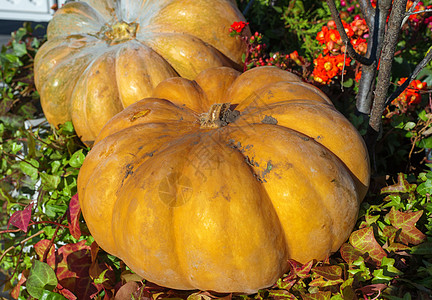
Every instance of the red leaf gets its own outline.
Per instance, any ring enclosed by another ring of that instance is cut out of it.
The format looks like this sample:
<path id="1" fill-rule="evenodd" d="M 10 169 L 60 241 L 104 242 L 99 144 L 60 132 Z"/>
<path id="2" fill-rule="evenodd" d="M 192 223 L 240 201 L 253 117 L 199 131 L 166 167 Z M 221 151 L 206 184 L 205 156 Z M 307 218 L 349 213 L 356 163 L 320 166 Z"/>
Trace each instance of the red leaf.
<path id="1" fill-rule="evenodd" d="M 25 232 L 27 232 L 29 223 L 31 219 L 31 215 L 33 204 L 34 203 L 31 203 L 25 207 L 22 211 L 18 211 L 13 214 L 9 220 L 7 229 L 11 225 L 15 226 Z"/>
<path id="2" fill-rule="evenodd" d="M 276 300 L 281 299 L 285 299 L 285 300 L 289 299 L 296 300 L 297 298 L 292 294 L 286 290 L 271 290 L 269 294 L 270 297 L 271 295 L 271 299 L 275 299 Z"/>
<path id="3" fill-rule="evenodd" d="M 383 235 L 383 236 L 387 238 L 389 243 L 395 242 L 394 241 L 396 237 L 400 231 L 400 229 L 398 233 L 398 229 L 392 226 L 385 226 L 382 231 Z"/>
<path id="4" fill-rule="evenodd" d="M 310 271 L 313 265 L 313 260 L 312 260 L 307 263 L 303 265 L 294 260 L 289 259 L 288 262 L 290 266 L 291 273 L 301 278 L 306 278 L 310 276 Z"/>
<path id="5" fill-rule="evenodd" d="M 363 253 L 368 253 L 371 259 L 378 265 L 380 265 L 382 258 L 387 256 L 385 252 L 382 248 L 377 242 L 374 236 L 373 229 L 372 227 L 367 227 L 356 231 L 351 234 L 349 240 L 352 246 Z"/>
<path id="6" fill-rule="evenodd" d="M 42 260 L 46 250 L 50 244 L 50 240 L 46 239 L 45 239 L 38 242 L 34 245 L 36 253 L 37 253 L 40 259 L 41 260 Z M 49 252 L 47 256 L 47 261 L 48 265 L 55 269 L 55 260 L 56 262 L 55 253 L 55 246 L 51 245 Z"/>
<path id="7" fill-rule="evenodd" d="M 328 280 L 337 280 L 342 279 L 342 271 L 343 271 L 341 267 L 336 265 L 332 265 L 330 266 L 319 266 L 312 268 L 312 272 L 314 272 L 318 275 Z"/>
<path id="8" fill-rule="evenodd" d="M 68 220 L 69 230 L 72 236 L 76 239 L 77 239 L 81 236 L 81 232 L 79 224 L 79 219 L 81 212 L 81 211 L 78 198 L 78 194 L 75 194 L 71 199 L 68 210 L 67 216 Z"/>
<path id="9" fill-rule="evenodd" d="M 122 300 L 129 300 L 131 299 L 131 295 L 139 289 L 139 284 L 136 282 L 130 281 L 132 282 L 128 282 L 122 286 L 120 288 L 117 292 L 115 296 L 115 299 Z"/>
<path id="10" fill-rule="evenodd" d="M 21 273 L 21 277 L 19 281 L 14 287 L 11 292 L 11 296 L 15 299 L 19 299 L 18 298 L 20 294 L 20 289 L 22 285 L 26 282 L 26 278 L 24 274 L 25 273 Z"/>
<path id="11" fill-rule="evenodd" d="M 349 264 L 351 264 L 359 258 L 362 254 L 361 252 L 354 248 L 351 244 L 347 243 L 345 243 L 341 246 L 340 251 L 340 253 L 343 259 Z"/>
<path id="12" fill-rule="evenodd" d="M 410 247 L 401 243 L 396 243 L 395 241 L 393 244 L 392 242 L 389 246 L 385 247 L 386 250 L 390 252 L 390 251 L 399 252 L 401 251 L 410 249 Z"/>
<path id="13" fill-rule="evenodd" d="M 415 191 L 416 187 L 416 184 L 409 184 L 405 177 L 403 173 L 399 173 L 398 176 L 398 181 L 396 184 L 385 187 L 381 189 L 381 194 L 388 193 L 409 193 Z"/>
<path id="14" fill-rule="evenodd" d="M 366 286 L 365 286 L 361 288 L 357 289 L 367 296 L 370 296 L 376 293 L 378 293 L 382 291 L 388 287 L 386 284 L 374 284 Z"/>
<path id="15" fill-rule="evenodd" d="M 90 246 L 91 250 L 91 259 L 92 263 L 96 261 L 97 254 L 99 250 L 99 247 L 95 240 Z"/>
<path id="16" fill-rule="evenodd" d="M 68 244 L 63 246 L 58 249 L 57 262 L 57 276 L 59 280 L 71 277 L 75 278 L 82 277 L 89 277 L 89 268 L 91 264 L 90 247 L 85 244 L 85 239 L 79 242 L 74 244 Z"/>
<path id="17" fill-rule="evenodd" d="M 91 297 L 97 293 L 98 293 L 98 289 L 92 284 L 93 282 L 91 278 L 89 277 L 85 277 L 87 278 L 77 278 L 76 281 L 75 291 L 77 295 L 77 298 L 81 300 L 87 300 L 92 299 Z"/>
<path id="18" fill-rule="evenodd" d="M 75 300 L 78 298 L 68 289 L 67 289 L 61 285 L 60 286 L 60 282 L 57 286 L 57 288 L 59 291 L 59 293 L 69 300 Z"/>
<path id="19" fill-rule="evenodd" d="M 319 292 L 312 294 L 302 294 L 301 296 L 303 300 L 329 300 L 331 297 L 331 291 L 325 291 L 327 292 L 320 291 Z"/>
<path id="20" fill-rule="evenodd" d="M 330 280 L 324 279 L 326 278 L 319 276 L 321 277 L 316 278 L 309 283 L 309 286 L 313 286 L 324 287 L 337 285 L 342 283 L 345 281 L 342 279 Z"/>
<path id="21" fill-rule="evenodd" d="M 415 227 L 415 223 L 419 220 L 423 212 L 424 211 L 410 212 L 401 212 L 397 210 L 392 207 L 391 211 L 387 215 L 391 224 L 396 228 L 402 230 L 399 236 L 399 240 L 407 245 L 410 244 L 417 245 L 424 241 L 427 237 L 422 232 Z"/>

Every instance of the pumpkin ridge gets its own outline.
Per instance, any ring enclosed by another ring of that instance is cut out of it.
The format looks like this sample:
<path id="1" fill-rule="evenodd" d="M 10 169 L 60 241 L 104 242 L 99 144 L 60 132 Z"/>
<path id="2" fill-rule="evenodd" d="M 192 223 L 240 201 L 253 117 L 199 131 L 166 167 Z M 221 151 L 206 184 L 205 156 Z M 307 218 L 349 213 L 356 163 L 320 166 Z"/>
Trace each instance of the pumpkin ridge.
<path id="1" fill-rule="evenodd" d="M 197 37 L 187 33 L 182 33 L 170 32 L 154 32 L 146 37 L 143 42 L 163 57 L 181 77 L 192 80 L 202 71 L 210 67 L 228 66 L 232 68 L 240 70 L 241 66 L 216 49 L 215 47 L 205 42 Z M 187 60 L 187 57 L 195 57 L 195 60 Z M 175 44 L 175 48 L 171 47 Z M 196 51 L 197 48 L 201 51 Z"/>
<path id="2" fill-rule="evenodd" d="M 83 142 L 89 144 L 95 139 L 100 131 L 110 118 L 103 112 L 109 111 L 115 114 L 123 110 L 123 106 L 117 86 L 115 74 L 115 54 L 120 47 L 114 47 L 114 49 L 107 51 L 92 62 L 85 70 L 75 84 L 70 100 L 72 118 L 77 134 L 82 140 L 84 135 L 91 140 L 84 139 Z M 105 89 L 98 85 L 98 89 L 90 90 L 89 81 L 93 82 L 97 82 L 95 78 L 99 74 L 111 82 L 104 80 L 100 82 L 105 86 Z M 96 92 L 101 93 L 113 92 L 115 94 L 105 98 L 101 96 L 97 96 L 99 106 L 97 108 L 93 98 Z M 100 116 L 97 118 L 90 118 L 94 113 Z M 99 69 L 95 70 L 96 67 L 103 69 L 100 71 Z M 103 105 L 99 104 L 105 99 Z M 110 71 L 102 71 L 107 68 Z M 85 87 L 80 87 L 82 83 Z M 111 88 L 108 91 L 107 87 Z"/>
<path id="3" fill-rule="evenodd" d="M 101 47 L 102 46 L 98 43 L 93 45 L 92 44 L 91 49 L 87 49 L 83 51 L 71 52 L 65 55 L 66 59 L 61 61 L 48 71 L 47 73 L 43 74 L 44 78 L 53 77 L 55 73 L 62 71 L 67 68 L 67 65 L 77 65 L 78 63 L 73 61 L 87 60 L 85 59 L 90 60 L 94 59 L 98 57 L 95 53 L 97 49 L 93 49 Z M 54 52 L 63 50 L 64 49 L 59 50 L 58 48 L 62 47 L 64 45 L 59 45 L 54 48 L 45 54 L 49 55 L 50 52 Z M 83 71 L 88 67 L 88 63 L 82 67 Z M 70 47 L 65 46 L 66 50 Z M 41 64 L 44 62 L 42 57 Z M 75 81 L 72 83 L 75 84 Z M 43 83 L 40 84 L 43 85 Z"/>
<path id="4" fill-rule="evenodd" d="M 231 158 L 234 153 L 232 149 L 225 142 L 224 138 L 225 134 L 221 132 L 221 136 L 214 136 L 215 133 L 211 133 L 211 130 L 203 133 L 200 132 L 198 136 L 199 140 L 196 145 L 192 145 L 191 151 L 186 151 L 189 157 L 190 165 L 197 165 L 195 160 L 199 161 L 203 159 L 200 150 L 196 147 L 208 148 L 206 147 L 212 147 L 215 154 L 227 153 L 227 158 Z M 232 291 L 233 286 L 237 286 L 237 290 L 241 285 L 242 279 L 237 278 L 241 275 L 244 276 L 244 265 L 242 265 L 242 260 L 237 259 L 236 251 L 233 247 L 233 243 L 228 240 L 223 245 L 227 247 L 224 250 L 224 256 L 230 263 L 228 264 L 235 266 L 234 268 L 243 271 L 238 274 L 231 273 L 227 270 L 228 271 L 221 271 L 225 274 L 219 277 L 224 277 L 224 281 L 230 281 Z M 187 260 L 183 259 L 181 265 L 184 273 L 193 273 L 190 266 L 197 263 L 197 260 L 193 259 L 190 255 L 185 255 L 189 248 L 184 244 L 186 242 L 179 242 L 177 250 L 176 255 L 180 255 L 180 257 L 188 256 L 191 260 Z M 195 288 L 208 289 L 208 284 L 205 280 L 194 277 L 187 276 L 185 277 L 191 285 L 191 288 Z M 245 161 L 241 160 L 241 165 L 243 166 L 244 170 L 248 170 L 249 174 L 250 182 L 255 184 L 256 181 L 254 177 L 253 172 L 250 167 Z M 266 191 L 259 185 L 257 185 L 257 189 L 261 191 L 261 196 L 259 202 L 266 201 L 267 205 L 271 207 L 272 203 L 269 199 L 265 200 L 266 196 L 268 198 Z M 184 235 L 183 226 L 176 225 L 176 222 L 173 222 L 173 226 L 177 235 L 176 241 Z M 182 218 L 184 221 L 185 215 L 183 214 L 177 216 L 178 224 L 182 225 Z M 233 221 L 242 223 L 242 220 L 240 219 L 233 220 L 224 218 L 227 222 Z M 255 288 L 259 289 L 272 283 L 266 282 L 261 284 L 263 285 Z M 278 257 L 279 261 L 285 261 L 285 255 L 283 256 L 279 255 Z M 183 173 L 188 174 L 183 167 L 179 172 Z M 272 217 L 273 222 L 280 223 L 278 219 Z M 280 245 L 276 246 L 277 242 L 276 241 L 274 249 L 280 249 Z M 236 156 L 242 156 L 241 152 L 236 154 Z M 272 228 L 273 231 L 278 231 L 273 226 Z M 227 257 L 227 253 L 232 253 L 232 255 Z M 191 214 L 187 219 L 192 219 Z M 278 278 L 274 278 L 270 281 L 276 280 Z M 279 227 L 279 230 L 282 231 L 282 227 Z M 287 243 L 283 243 L 284 248 Z M 216 168 L 214 171 L 219 172 Z M 201 189 L 199 185 L 197 189 Z M 209 146 L 209 141 L 212 144 Z M 194 201 L 193 198 L 189 201 Z M 223 224 L 218 224 L 223 227 Z M 221 130 L 215 129 L 219 132 Z M 190 169 L 194 172 L 194 169 Z M 257 251 L 261 251 L 258 248 Z M 187 269 L 185 266 L 189 266 Z M 194 207 L 196 205 L 191 205 Z M 277 240 L 275 235 L 275 240 Z M 285 250 L 280 252 L 285 252 Z"/>
<path id="5" fill-rule="evenodd" d="M 364 144 L 363 138 L 359 135 L 345 135 L 346 131 L 356 132 L 354 126 L 337 111 L 334 106 L 323 103 L 317 103 L 305 101 L 281 101 L 262 107 L 252 108 L 246 113 L 242 115 L 242 122 L 249 123 L 258 123 L 263 119 L 263 115 L 273 116 L 284 127 L 298 131 L 312 138 L 337 156 L 349 171 L 359 190 L 359 199 L 363 199 L 369 184 L 369 166 L 368 157 L 365 148 L 357 148 L 351 149 L 353 144 Z M 297 117 L 299 113 L 303 114 L 308 122 L 299 121 Z M 316 118 L 313 122 L 309 121 L 310 115 L 317 115 L 321 118 Z M 315 134 L 312 137 L 308 132 Z M 364 161 L 368 162 L 365 165 Z"/>
<path id="6" fill-rule="evenodd" d="M 318 158 L 314 158 L 314 161 L 324 163 L 327 165 L 340 164 L 337 168 L 333 167 L 334 171 L 330 171 L 326 176 L 324 172 L 320 173 L 321 166 L 312 166 L 309 161 L 297 161 L 290 167 L 295 169 L 295 178 L 301 179 L 302 189 L 307 190 L 307 194 L 304 194 L 305 199 L 308 199 L 307 205 L 319 208 L 319 210 L 321 217 L 327 216 L 327 221 L 322 223 L 326 227 L 319 228 L 320 232 L 327 229 L 327 233 L 323 233 L 323 236 L 329 236 L 333 233 L 328 231 L 329 230 L 333 230 L 329 226 L 334 222 L 334 218 L 338 218 L 337 214 L 335 215 L 333 210 L 329 210 L 327 206 L 319 205 L 325 202 L 322 198 L 323 193 L 321 190 L 321 186 L 316 184 L 309 175 L 310 175 L 306 165 L 310 166 L 316 169 L 322 178 L 327 178 L 333 172 L 335 175 L 336 170 L 347 172 L 346 167 L 338 162 L 334 154 L 328 151 L 321 145 L 313 140 L 308 138 L 300 133 L 284 127 L 276 125 L 262 124 L 256 124 L 253 126 L 245 127 L 236 134 L 233 132 L 235 136 L 240 140 L 239 136 L 245 135 L 244 141 L 238 141 L 242 143 L 254 145 L 252 141 L 256 140 L 252 135 L 252 133 L 259 136 L 265 136 L 259 133 L 264 133 L 268 136 L 277 136 L 276 132 L 280 130 L 284 132 L 290 132 L 292 137 L 288 137 L 286 142 L 277 141 L 277 147 L 271 147 L 270 144 L 268 146 L 260 148 L 261 154 L 253 147 L 243 147 L 244 152 L 243 155 L 247 154 L 252 157 L 253 163 L 248 165 L 255 169 L 255 173 L 259 174 L 262 178 L 262 183 L 268 192 L 267 188 L 271 183 L 272 190 L 277 181 L 276 178 L 279 168 L 282 170 L 286 169 L 286 166 L 277 166 L 283 162 L 288 164 L 291 158 L 282 159 L 280 162 L 276 160 L 271 159 L 273 163 L 273 170 L 266 176 L 261 176 L 265 172 L 263 164 L 260 160 L 267 156 L 265 151 L 269 151 L 270 148 L 272 148 L 272 153 L 276 153 L 276 157 L 281 150 L 275 150 L 285 144 L 284 148 L 289 147 L 290 143 L 294 143 L 295 147 L 291 148 L 290 154 L 297 153 L 300 155 L 303 151 L 300 147 L 302 143 L 311 143 L 315 146 L 307 145 L 308 149 L 315 148 L 319 149 L 328 157 Z M 333 238 L 320 239 L 320 248 L 323 248 L 335 251 L 334 247 L 333 240 L 337 240 L 336 243 L 340 242 L 338 235 L 332 235 Z M 290 247 L 291 240 L 289 237 L 296 231 L 291 229 L 293 228 L 282 226 L 287 237 L 288 247 Z M 340 179 L 345 179 L 349 178 L 351 189 L 349 194 L 351 198 L 355 195 L 352 180 L 350 176 L 346 177 L 347 176 L 338 175 Z M 275 208 L 279 207 L 276 211 L 280 220 L 285 220 L 285 224 L 289 224 L 289 221 L 283 218 L 281 214 L 281 209 L 278 204 L 274 201 L 273 205 Z M 301 261 L 303 258 L 296 256 L 300 253 L 290 253 L 290 257 L 304 263 L 307 261 Z M 322 185 L 330 192 L 336 189 L 340 193 L 343 191 L 338 187 L 328 187 L 322 183 Z M 282 201 L 294 201 L 290 198 L 286 198 L 286 200 L 275 198 L 274 194 L 271 200 Z M 260 145 L 265 145 L 268 138 L 263 141 L 262 140 Z M 336 198 L 332 198 L 333 204 L 336 200 Z M 357 207 L 359 206 L 357 202 L 353 204 Z M 352 220 L 352 226 L 354 226 L 355 220 Z M 346 199 L 340 199 L 345 203 Z M 322 245 L 325 241 L 327 246 Z M 299 140 L 299 142 L 292 142 L 295 140 Z M 350 216 L 350 218 L 355 218 L 355 216 Z M 324 259 L 326 257 L 320 257 L 320 259 Z M 270 175 L 270 179 L 266 177 Z M 279 180 L 283 180 L 282 176 Z M 308 189 L 304 187 L 308 185 Z M 332 211 L 332 215 L 328 213 Z M 252 152 L 255 154 L 251 156 Z M 296 201 L 300 201 L 298 198 Z M 329 183 L 331 178 L 329 178 Z"/>
<path id="7" fill-rule="evenodd" d="M 61 76 L 67 76 L 70 78 L 78 78 L 81 74 L 91 63 L 92 58 L 87 55 L 81 55 L 75 58 L 81 63 L 72 64 L 79 67 L 72 72 L 69 69 L 67 73 L 63 70 L 64 65 L 61 63 L 56 65 L 50 73 L 51 76 L 47 77 L 43 81 L 39 80 L 40 85 L 38 88 L 42 96 L 46 93 L 50 94 L 53 90 L 57 96 L 52 98 L 41 97 L 41 104 L 48 122 L 56 126 L 72 119 L 72 113 L 70 109 L 71 103 L 71 96 L 77 84 L 77 80 L 73 80 L 69 85 L 65 85 L 64 81 L 60 80 Z M 54 105 L 56 109 L 52 109 L 53 105 Z M 60 85 L 56 81 L 62 83 Z M 56 115 L 52 113 L 56 111 Z M 59 109 L 60 106 L 62 110 Z"/>

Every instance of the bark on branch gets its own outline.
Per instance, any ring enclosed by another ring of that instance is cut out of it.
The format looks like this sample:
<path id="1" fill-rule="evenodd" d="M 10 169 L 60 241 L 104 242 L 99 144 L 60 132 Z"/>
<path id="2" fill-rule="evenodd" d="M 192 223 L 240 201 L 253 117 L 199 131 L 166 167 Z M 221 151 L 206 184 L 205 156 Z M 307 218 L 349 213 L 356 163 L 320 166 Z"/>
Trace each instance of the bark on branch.
<path id="1" fill-rule="evenodd" d="M 431 61 L 432 61 L 432 47 L 431 47 L 424 58 L 422 60 L 416 67 L 413 72 L 412 72 L 404 83 L 396 89 L 396 91 L 391 94 L 386 100 L 385 104 L 386 106 L 388 105 L 395 99 L 406 89 L 413 79 L 415 79 L 424 67 Z"/>

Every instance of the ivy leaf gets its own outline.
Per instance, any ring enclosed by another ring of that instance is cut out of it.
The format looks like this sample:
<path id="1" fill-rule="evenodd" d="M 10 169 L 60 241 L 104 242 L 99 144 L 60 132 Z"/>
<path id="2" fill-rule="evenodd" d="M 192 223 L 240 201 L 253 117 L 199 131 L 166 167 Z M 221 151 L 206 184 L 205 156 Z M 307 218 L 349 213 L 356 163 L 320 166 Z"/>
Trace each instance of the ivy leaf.
<path id="1" fill-rule="evenodd" d="M 392 207 L 391 211 L 387 215 L 390 223 L 396 228 L 402 230 L 399 236 L 400 241 L 406 245 L 410 244 L 417 245 L 421 243 L 426 239 L 426 235 L 419 230 L 415 227 L 415 223 L 419 220 L 423 212 L 424 211 L 410 212 L 401 212 L 397 210 Z"/>
<path id="2" fill-rule="evenodd" d="M 14 213 L 11 217 L 8 222 L 8 229 L 10 225 L 12 225 L 20 229 L 26 233 L 27 232 L 29 223 L 31 219 L 31 215 L 33 204 L 34 203 L 31 203 L 25 207 L 22 211 L 18 211 Z"/>
<path id="3" fill-rule="evenodd" d="M 19 43 L 14 40 L 12 43 L 12 46 L 16 56 L 20 57 L 26 54 L 27 54 L 27 50 L 26 45 L 25 43 Z"/>
<path id="4" fill-rule="evenodd" d="M 399 230 L 396 228 L 392 226 L 385 226 L 382 231 L 383 238 L 384 237 L 386 237 L 389 243 L 393 243 L 398 235 L 399 233 L 400 235 L 401 230 Z"/>
<path id="5" fill-rule="evenodd" d="M 352 300 L 357 299 L 354 289 L 352 286 L 353 282 L 354 282 L 354 278 L 349 278 L 340 286 L 340 290 L 342 299 L 348 300 Z"/>
<path id="6" fill-rule="evenodd" d="M 48 264 L 37 260 L 35 260 L 26 283 L 26 287 L 30 295 L 35 298 L 40 299 L 42 296 L 45 289 L 49 290 L 53 290 L 55 286 L 56 286 L 58 282 L 54 271 Z"/>
<path id="7" fill-rule="evenodd" d="M 79 149 L 81 150 L 76 151 L 72 156 L 69 161 L 69 165 L 75 168 L 79 168 L 83 164 L 85 157 L 85 156 L 83 153 L 83 149 Z"/>
<path id="8" fill-rule="evenodd" d="M 296 300 L 297 298 L 292 294 L 286 290 L 282 289 L 283 290 L 272 290 L 269 292 L 269 296 L 271 296 L 271 299 L 289 299 Z"/>
<path id="9" fill-rule="evenodd" d="M 57 175 L 53 175 L 45 173 L 41 173 L 40 175 L 41 177 L 43 188 L 43 190 L 47 191 L 51 191 L 56 190 L 61 180 L 60 176 Z"/>
<path id="10" fill-rule="evenodd" d="M 343 271 L 341 267 L 336 265 L 331 265 L 329 266 L 319 266 L 312 268 L 312 272 L 313 272 L 322 277 L 328 280 L 337 280 L 342 279 L 342 271 Z"/>
<path id="11" fill-rule="evenodd" d="M 45 252 L 50 244 L 51 244 L 51 241 L 47 239 L 45 239 L 38 242 L 34 245 L 35 251 L 38 255 L 41 261 L 43 259 Z M 55 268 L 55 246 L 51 245 L 47 257 L 47 262 L 50 267 Z"/>
<path id="12" fill-rule="evenodd" d="M 381 194 L 388 193 L 407 193 L 414 192 L 416 189 L 416 184 L 409 184 L 405 177 L 403 173 L 399 173 L 398 176 L 398 181 L 396 184 L 385 187 L 381 189 Z"/>
<path id="13" fill-rule="evenodd" d="M 375 239 L 372 227 L 366 227 L 356 231 L 352 233 L 349 239 L 350 242 L 353 247 L 364 253 L 368 252 L 370 257 L 378 266 L 381 262 L 382 258 L 386 256 L 385 252 Z"/>
<path id="14" fill-rule="evenodd" d="M 320 291 L 319 292 L 312 294 L 302 294 L 301 296 L 303 300 L 329 300 L 331 297 L 331 292 L 329 291 L 324 291 L 326 292 Z"/>
<path id="15" fill-rule="evenodd" d="M 415 246 L 411 248 L 411 254 L 420 255 L 432 255 L 432 242 L 426 242 L 419 245 Z"/>
<path id="16" fill-rule="evenodd" d="M 24 273 L 22 271 L 20 279 L 16 285 L 15 285 L 10 294 L 11 295 L 13 299 L 18 299 L 20 292 L 21 286 L 25 283 L 27 279 Z"/>
<path id="17" fill-rule="evenodd" d="M 89 269 L 91 265 L 91 257 L 89 252 L 90 248 L 89 246 L 85 245 L 85 239 L 77 243 L 64 245 L 58 249 L 58 255 L 61 259 L 57 265 L 57 276 L 59 280 L 64 280 L 62 279 L 68 278 L 89 277 Z"/>
<path id="18" fill-rule="evenodd" d="M 359 258 L 362 254 L 361 252 L 354 248 L 351 244 L 347 243 L 345 243 L 341 246 L 340 251 L 340 253 L 343 259 L 349 264 L 351 264 Z"/>
<path id="19" fill-rule="evenodd" d="M 354 275 L 358 278 L 359 281 L 366 281 L 370 279 L 371 277 L 370 271 L 368 267 L 366 266 L 364 258 L 361 255 L 357 260 L 352 263 L 353 266 L 350 266 L 350 268 L 347 272 Z"/>
<path id="20" fill-rule="evenodd" d="M 342 278 L 333 280 L 329 280 L 321 276 L 319 276 L 311 281 L 309 284 L 309 286 L 313 286 L 324 287 L 337 285 L 344 282 L 344 281 Z"/>
<path id="21" fill-rule="evenodd" d="M 41 296 L 40 300 L 68 300 L 65 297 L 57 293 L 52 292 L 47 290 L 43 290 L 42 296 Z"/>
<path id="22" fill-rule="evenodd" d="M 384 274 L 384 270 L 382 269 L 375 269 L 373 273 L 374 278 L 372 279 L 372 283 L 376 284 L 379 283 L 386 283 L 390 282 L 393 278 L 393 277 L 388 276 Z"/>
<path id="23" fill-rule="evenodd" d="M 301 278 L 308 278 L 310 275 L 310 271 L 313 265 L 313 260 L 312 260 L 307 263 L 303 265 L 302 265 L 294 260 L 289 259 L 288 262 L 290 266 L 291 273 Z"/>
<path id="24" fill-rule="evenodd" d="M 430 179 L 427 180 L 419 185 L 417 188 L 417 191 L 420 195 L 425 196 L 427 194 L 431 194 L 432 190 L 432 180 L 428 180 Z"/>
<path id="25" fill-rule="evenodd" d="M 384 274 L 390 276 L 394 277 L 401 274 L 403 273 L 398 269 L 395 266 L 394 268 L 395 259 L 386 257 L 384 257 L 381 264 L 381 268 L 384 270 Z"/>
<path id="26" fill-rule="evenodd" d="M 20 168 L 23 173 L 29 176 L 32 180 L 36 180 L 38 177 L 38 171 L 39 163 L 34 159 L 30 159 L 29 161 L 25 160 L 20 162 L 19 165 Z"/>
<path id="27" fill-rule="evenodd" d="M 366 296 L 372 297 L 374 294 L 378 294 L 388 287 L 386 284 L 371 284 L 373 285 L 369 285 L 359 288 L 358 290 L 360 291 Z"/>
<path id="28" fill-rule="evenodd" d="M 75 239 L 79 239 L 80 235 L 81 237 L 81 232 L 79 222 L 79 218 L 81 213 L 80 206 L 78 198 L 78 194 L 75 194 L 71 199 L 67 213 L 68 222 L 69 230 L 71 234 Z"/>

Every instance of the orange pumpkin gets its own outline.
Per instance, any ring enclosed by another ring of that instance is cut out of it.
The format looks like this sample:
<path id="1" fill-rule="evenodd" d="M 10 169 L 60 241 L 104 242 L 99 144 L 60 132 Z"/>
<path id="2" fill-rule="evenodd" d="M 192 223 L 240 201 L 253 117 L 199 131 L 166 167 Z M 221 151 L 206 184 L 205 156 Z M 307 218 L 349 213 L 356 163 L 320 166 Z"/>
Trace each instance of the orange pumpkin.
<path id="1" fill-rule="evenodd" d="M 321 91 L 290 73 L 273 67 L 259 67 L 241 74 L 232 69 L 223 67 L 205 70 L 193 81 L 182 78 L 171 78 L 159 84 L 154 91 L 154 96 L 133 104 L 110 120 L 102 130 L 94 147 L 86 158 L 79 174 L 78 189 L 82 212 L 91 233 L 103 249 L 123 259 L 130 268 L 149 281 L 171 288 L 250 293 L 271 285 L 287 270 L 287 259 L 294 259 L 303 263 L 313 259 L 324 259 L 339 248 L 348 237 L 355 223 L 360 203 L 368 188 L 370 172 L 368 156 L 363 140 L 351 123 L 334 108 L 331 102 Z"/>
<path id="2" fill-rule="evenodd" d="M 133 0 L 84 0 L 68 3 L 58 10 L 48 25 L 48 40 L 39 50 L 35 59 L 35 83 L 41 97 L 42 107 L 48 121 L 55 126 L 72 120 L 77 133 L 85 143 L 91 144 L 102 127 L 110 118 L 132 103 L 150 96 L 153 88 L 162 80 L 178 75 L 191 79 L 204 69 L 220 66 L 239 66 L 247 45 L 238 37 L 234 38 L 229 36 L 230 25 L 236 21 L 245 21 L 233 0 Z M 251 34 L 247 27 L 244 34 Z"/>

